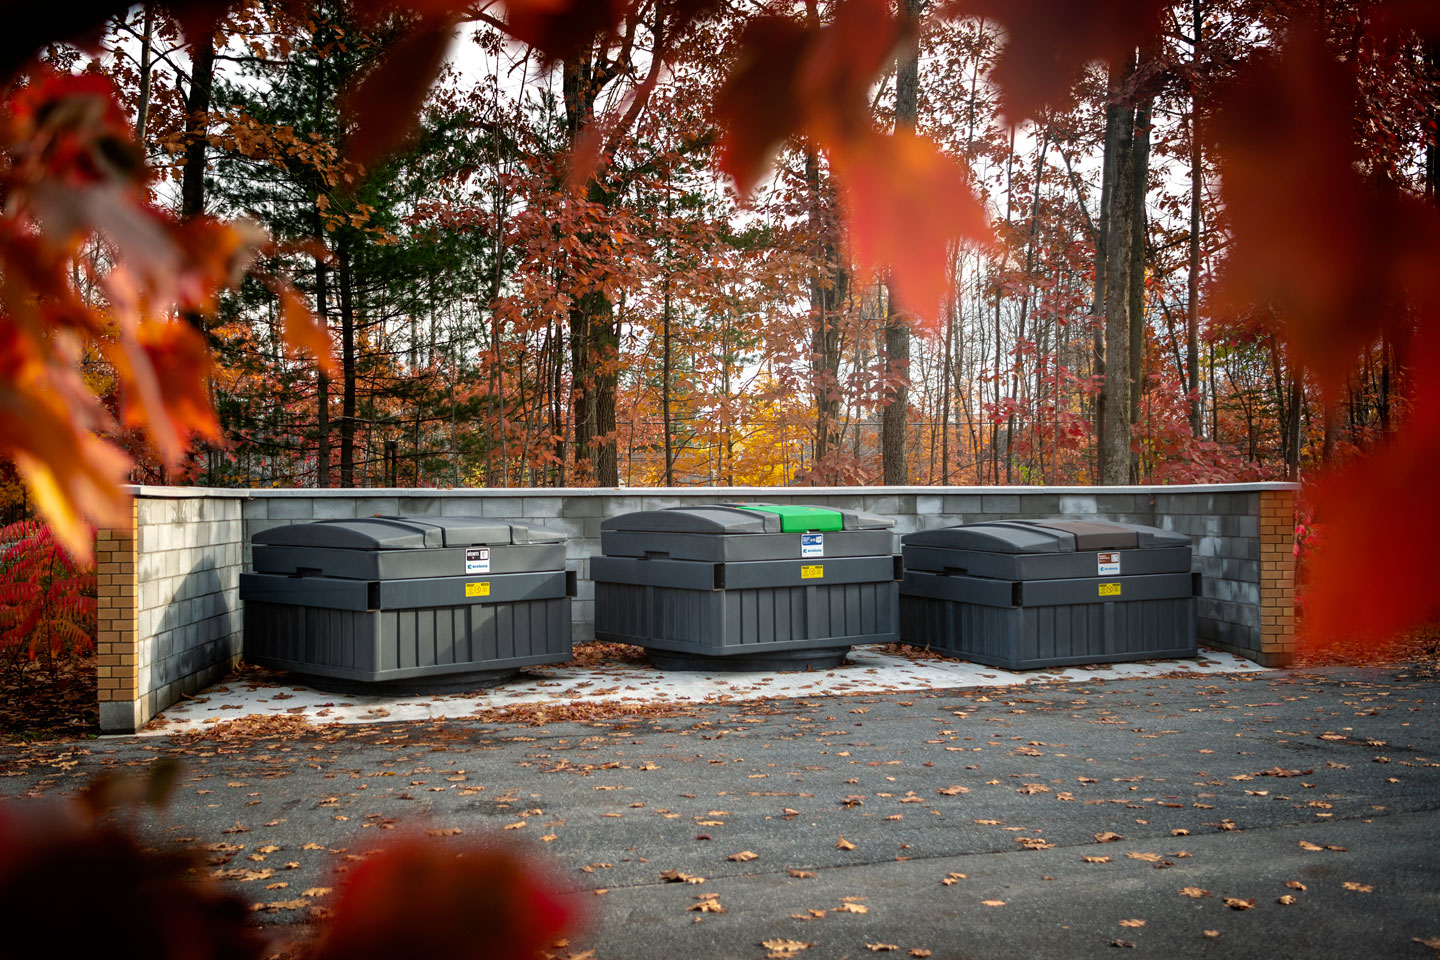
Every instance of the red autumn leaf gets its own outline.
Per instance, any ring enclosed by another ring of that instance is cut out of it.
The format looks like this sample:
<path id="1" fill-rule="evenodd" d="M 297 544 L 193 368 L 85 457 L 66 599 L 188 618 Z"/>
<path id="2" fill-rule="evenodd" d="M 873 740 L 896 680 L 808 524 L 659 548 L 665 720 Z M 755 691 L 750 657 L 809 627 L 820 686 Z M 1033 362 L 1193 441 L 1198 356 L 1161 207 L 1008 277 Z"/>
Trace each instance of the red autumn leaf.
<path id="1" fill-rule="evenodd" d="M 418 119 L 421 106 L 442 66 L 454 32 L 453 21 L 448 18 L 427 18 L 417 24 L 385 54 L 381 62 L 343 96 L 343 107 L 356 124 L 347 142 L 347 157 L 363 166 L 383 157 L 402 143 L 412 132 Z"/>
<path id="2" fill-rule="evenodd" d="M 1318 642 L 1357 634 L 1381 636 L 1440 614 L 1440 595 L 1435 588 L 1436 564 L 1433 545 L 1440 536 L 1440 508 L 1429 495 L 1440 472 L 1440 351 L 1432 345 L 1421 348 L 1413 373 L 1415 395 L 1412 415 L 1403 433 L 1316 485 L 1312 493 L 1316 517 L 1324 523 L 1323 541 L 1312 561 L 1306 638 Z"/>
<path id="3" fill-rule="evenodd" d="M 338 375 L 339 369 L 335 361 L 330 333 L 323 321 L 314 315 L 297 292 L 285 284 L 276 291 L 280 299 L 285 343 L 292 348 L 313 356 L 324 374 L 332 377 Z"/>
<path id="4" fill-rule="evenodd" d="M 510 850 L 467 842 L 432 843 L 409 838 L 370 856 L 350 876 L 334 904 L 332 920 L 314 955 L 316 960 L 389 960 L 401 956 L 442 957 L 463 960 L 529 960 L 575 921 L 574 910 L 554 894 L 535 867 Z"/>
<path id="5" fill-rule="evenodd" d="M 513 36 L 556 60 L 563 59 L 597 36 L 614 28 L 630 5 L 629 0 L 507 0 L 506 28 Z"/>
<path id="6" fill-rule="evenodd" d="M 748 25 L 742 36 L 740 58 L 716 99 L 715 116 L 726 132 L 721 145 L 720 168 L 734 179 L 742 195 L 748 193 L 767 165 L 773 152 L 789 137 L 804 129 L 822 141 L 833 142 L 868 133 L 871 123 L 867 96 L 871 80 L 896 48 L 901 35 L 900 25 L 890 14 L 888 5 L 880 0 L 854 0 L 841 6 L 832 25 L 810 29 L 783 17 L 760 17 Z"/>
<path id="7" fill-rule="evenodd" d="M 1440 247 L 1440 212 L 1388 185 L 1368 183 L 1361 175 L 1351 126 L 1356 95 L 1355 77 L 1329 55 L 1318 38 L 1303 30 L 1288 38 L 1280 55 L 1265 58 L 1233 87 L 1215 126 L 1220 141 L 1222 194 L 1235 236 L 1223 276 L 1223 293 L 1231 305 L 1267 304 L 1280 315 L 1301 362 L 1332 389 L 1350 373 L 1357 354 L 1383 330 L 1406 321 L 1405 298 L 1434 303 L 1440 290 L 1430 252 Z"/>
<path id="8" fill-rule="evenodd" d="M 903 130 L 891 136 L 869 133 L 832 149 L 831 155 L 836 174 L 844 185 L 853 244 L 859 261 L 868 267 L 890 264 L 898 296 L 908 310 L 934 321 L 947 288 L 946 263 L 950 244 L 958 240 L 984 241 L 990 236 L 984 209 L 973 196 L 964 167 L 925 138 Z"/>
<path id="9" fill-rule="evenodd" d="M 1087 63 L 1099 60 L 1115 63 L 1125 60 L 1144 41 L 1160 35 L 1160 15 L 1168 5 L 1162 0 L 954 0 L 944 11 L 950 17 L 977 17 L 1002 24 L 1008 37 L 991 77 L 1001 89 L 1006 118 L 1013 124 L 1036 116 L 1045 105 L 1061 103 Z"/>

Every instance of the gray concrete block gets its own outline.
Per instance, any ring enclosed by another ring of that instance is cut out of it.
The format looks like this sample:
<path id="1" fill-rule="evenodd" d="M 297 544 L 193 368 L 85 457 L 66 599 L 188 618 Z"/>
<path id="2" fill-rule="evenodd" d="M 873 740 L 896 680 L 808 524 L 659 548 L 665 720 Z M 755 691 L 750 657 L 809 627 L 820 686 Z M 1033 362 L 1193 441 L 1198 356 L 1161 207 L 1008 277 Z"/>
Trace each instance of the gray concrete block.
<path id="1" fill-rule="evenodd" d="M 356 517 L 367 517 L 379 515 L 396 515 L 400 513 L 398 497 L 366 497 L 359 500 L 356 505 Z"/>
<path id="2" fill-rule="evenodd" d="M 308 520 L 313 518 L 313 500 L 309 498 L 298 498 L 275 499 L 270 502 L 269 517 L 273 519 L 299 519 Z"/>
<path id="3" fill-rule="evenodd" d="M 447 497 L 440 501 L 441 516 L 452 517 L 478 517 L 483 515 L 482 510 L 483 497 Z"/>
<path id="4" fill-rule="evenodd" d="M 440 498 L 429 496 L 403 496 L 398 498 L 399 514 L 410 516 L 440 516 L 442 512 L 442 502 Z"/>
<path id="5" fill-rule="evenodd" d="M 1057 495 L 1045 494 L 1022 494 L 1020 498 L 1020 512 L 1026 517 L 1052 517 L 1061 513 L 1061 497 Z"/>
<path id="6" fill-rule="evenodd" d="M 520 497 L 504 496 L 484 498 L 481 502 L 481 516 L 505 520 L 516 520 L 523 515 L 524 498 Z"/>
<path id="7" fill-rule="evenodd" d="M 358 503 L 357 499 L 343 498 L 319 497 L 314 500 L 312 510 L 314 519 L 354 519 L 357 515 L 356 511 Z"/>
<path id="8" fill-rule="evenodd" d="M 602 517 L 604 506 L 602 498 L 597 496 L 571 496 L 560 499 L 560 509 L 557 515 L 571 517 Z M 530 501 L 537 498 L 526 498 L 527 510 Z"/>
<path id="9" fill-rule="evenodd" d="M 928 517 L 937 515 L 942 513 L 944 508 L 944 497 L 940 495 L 923 494 L 915 496 L 915 512 L 918 517 Z"/>
<path id="10" fill-rule="evenodd" d="M 1100 494 L 1095 497 L 1097 510 L 1100 515 L 1105 516 L 1119 514 L 1134 513 L 1137 509 L 1136 502 L 1137 498 L 1130 494 Z M 1148 498 L 1141 498 L 1146 500 L 1146 505 L 1148 509 Z"/>
<path id="11" fill-rule="evenodd" d="M 127 734 L 136 732 L 150 717 L 142 717 L 142 704 L 137 701 L 104 701 L 99 704 L 99 725 L 102 732 L 112 734 Z"/>
<path id="12" fill-rule="evenodd" d="M 981 495 L 981 513 L 996 518 L 1002 518 L 1014 516 L 1020 513 L 1020 496 L 1013 494 L 1004 495 Z"/>
<path id="13" fill-rule="evenodd" d="M 522 515 L 527 518 L 539 519 L 562 516 L 562 510 L 565 500 L 559 497 L 523 497 L 522 502 Z"/>
<path id="14" fill-rule="evenodd" d="M 981 497 L 977 495 L 944 495 L 942 499 L 943 505 L 943 512 L 947 515 L 962 515 L 982 512 Z"/>

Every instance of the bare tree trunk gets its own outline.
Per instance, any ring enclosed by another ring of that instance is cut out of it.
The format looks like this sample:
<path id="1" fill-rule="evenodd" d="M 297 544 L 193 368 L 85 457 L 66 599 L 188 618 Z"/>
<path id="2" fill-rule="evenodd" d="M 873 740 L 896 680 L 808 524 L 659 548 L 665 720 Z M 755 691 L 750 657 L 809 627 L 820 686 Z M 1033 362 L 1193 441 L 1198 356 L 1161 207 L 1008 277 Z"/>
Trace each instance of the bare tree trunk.
<path id="1" fill-rule="evenodd" d="M 1200 133 L 1200 100 L 1197 89 L 1192 89 L 1190 124 L 1191 142 L 1191 170 L 1190 227 L 1187 290 L 1186 357 L 1187 388 L 1190 393 L 1189 418 L 1192 436 L 1199 438 L 1203 435 L 1203 412 L 1199 382 L 1199 359 L 1198 338 L 1199 316 L 1199 278 L 1201 262 L 1201 216 L 1203 168 L 1202 163 L 1202 143 Z M 1200 67 L 1203 19 L 1201 6 L 1202 0 L 1193 0 L 1192 8 L 1194 51 L 1194 71 L 1197 79 Z"/>
<path id="2" fill-rule="evenodd" d="M 1100 205 L 1095 223 L 1095 281 L 1091 309 L 1091 325 L 1093 373 L 1102 385 L 1100 394 L 1093 399 L 1095 449 L 1096 453 L 1093 474 L 1095 482 L 1100 482 L 1104 457 L 1106 426 L 1105 389 L 1107 369 L 1105 346 L 1105 329 L 1103 321 L 1107 299 L 1110 225 L 1119 148 L 1117 143 L 1120 133 L 1118 107 L 1107 107 L 1102 174 Z"/>
<path id="3" fill-rule="evenodd" d="M 340 486 L 348 488 L 355 486 L 355 449 L 356 385 L 355 322 L 353 304 L 351 267 L 347 242 L 342 239 L 339 252 L 339 271 L 342 363 L 342 408 L 339 426 L 340 442 L 339 460 Z"/>
<path id="4" fill-rule="evenodd" d="M 143 4 L 143 19 L 139 60 L 139 87 L 135 133 L 136 139 L 143 149 L 145 145 L 149 105 L 151 93 L 151 50 L 154 21 L 154 9 L 152 3 L 147 2 Z"/>
<path id="5" fill-rule="evenodd" d="M 1146 210 L 1151 134 L 1151 114 L 1153 98 L 1147 97 L 1136 104 L 1132 151 L 1133 163 L 1132 174 L 1133 198 L 1129 296 L 1129 421 L 1132 433 L 1139 422 L 1144 381 L 1145 335 L 1146 325 L 1144 291 L 1145 267 L 1147 255 L 1147 217 Z M 1138 452 L 1132 452 L 1130 459 L 1131 482 L 1138 482 L 1140 474 Z M 1142 64 L 1147 58 L 1149 53 L 1142 51 Z"/>
<path id="6" fill-rule="evenodd" d="M 323 371 L 317 370 L 317 427 L 316 482 L 318 488 L 330 487 L 330 464 L 331 452 L 329 410 L 329 378 Z M 315 260 L 315 281 L 317 316 L 322 328 L 328 331 L 328 285 L 327 278 L 328 268 L 322 257 L 317 256 Z"/>
<path id="7" fill-rule="evenodd" d="M 881 413 L 880 434 L 883 482 L 888 485 L 906 485 L 909 481 L 907 455 L 907 427 L 909 399 L 910 334 L 907 317 L 897 312 L 893 275 L 887 278 L 887 316 L 884 332 L 885 353 L 884 368 L 887 381 L 887 398 Z M 895 131 L 914 129 L 918 115 L 918 39 L 915 45 L 902 59 L 897 68 L 896 81 Z M 904 0 L 901 6 L 902 18 L 913 27 L 919 15 L 921 0 Z M 919 306 L 926 310 L 938 309 L 938 304 L 911 305 L 910 309 Z"/>
<path id="8" fill-rule="evenodd" d="M 1112 75 L 1109 94 L 1111 101 L 1107 108 L 1107 133 L 1111 111 L 1115 116 L 1114 138 L 1106 137 L 1106 169 L 1113 174 L 1107 245 L 1105 316 L 1106 377 L 1101 404 L 1105 426 L 1101 449 L 1100 482 L 1107 485 L 1123 485 L 1129 482 L 1130 466 L 1129 374 L 1131 253 L 1133 238 L 1133 152 L 1134 108 L 1124 101 L 1128 96 L 1127 83 L 1134 70 L 1133 59 L 1118 80 Z M 1114 163 L 1109 162 L 1113 146 Z"/>
<path id="9" fill-rule="evenodd" d="M 834 477 L 827 460 L 833 449 L 839 448 L 839 397 L 838 382 L 840 333 L 838 323 L 840 308 L 848 294 L 849 272 L 841 262 L 836 226 L 821 179 L 818 158 L 812 146 L 806 148 L 805 170 L 811 208 L 810 213 L 814 270 L 811 286 L 812 346 L 812 366 L 816 407 L 816 435 L 813 470 L 822 482 L 833 481 Z"/>

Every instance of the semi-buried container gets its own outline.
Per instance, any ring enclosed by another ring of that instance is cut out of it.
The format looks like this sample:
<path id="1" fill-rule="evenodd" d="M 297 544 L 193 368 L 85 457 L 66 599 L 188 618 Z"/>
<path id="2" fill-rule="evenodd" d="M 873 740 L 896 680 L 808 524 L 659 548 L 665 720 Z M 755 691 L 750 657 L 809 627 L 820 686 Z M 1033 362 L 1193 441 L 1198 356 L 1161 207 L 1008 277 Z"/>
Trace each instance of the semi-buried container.
<path id="1" fill-rule="evenodd" d="M 981 663 L 1013 669 L 1195 656 L 1199 573 L 1191 573 L 1191 544 L 1187 536 L 1154 528 L 1106 521 L 1012 520 L 961 525 L 908 534 L 901 539 L 906 572 L 900 591 L 901 640 L 929 647 Z"/>
<path id="2" fill-rule="evenodd" d="M 244 648 L 247 661 L 322 678 L 354 683 L 416 685 L 478 685 L 507 678 L 524 666 L 565 661 L 571 657 L 570 599 L 574 594 L 574 575 L 566 572 L 564 535 L 546 530 L 481 518 L 375 517 L 362 519 L 317 521 L 268 529 L 252 537 L 253 572 L 240 575 L 240 598 L 244 604 Z"/>
<path id="3" fill-rule="evenodd" d="M 590 572 L 595 585 L 595 630 L 597 638 L 645 646 L 657 666 L 680 669 L 798 669 L 838 665 L 853 644 L 893 642 L 897 637 L 899 558 L 893 555 L 892 520 L 854 512 L 806 506 L 724 503 L 713 505 L 641 511 L 605 520 L 601 526 L 602 555 L 590 559 Z"/>

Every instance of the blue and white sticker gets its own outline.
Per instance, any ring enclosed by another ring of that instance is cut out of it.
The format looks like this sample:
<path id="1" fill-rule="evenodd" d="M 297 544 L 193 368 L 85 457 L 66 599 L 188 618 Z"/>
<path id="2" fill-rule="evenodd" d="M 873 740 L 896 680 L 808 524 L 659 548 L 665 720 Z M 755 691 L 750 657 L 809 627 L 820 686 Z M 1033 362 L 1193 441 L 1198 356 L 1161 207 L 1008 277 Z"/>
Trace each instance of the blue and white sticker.
<path id="1" fill-rule="evenodd" d="M 490 552 L 488 548 L 467 548 L 465 552 L 465 574 L 488 574 L 490 570 Z"/>
<path id="2" fill-rule="evenodd" d="M 1102 552 L 1097 554 L 1097 576 L 1121 575 L 1121 554 L 1117 552 Z"/>
<path id="3" fill-rule="evenodd" d="M 817 533 L 807 533 L 801 535 L 801 550 L 802 558 L 816 558 L 824 556 L 824 541 L 823 534 Z"/>

